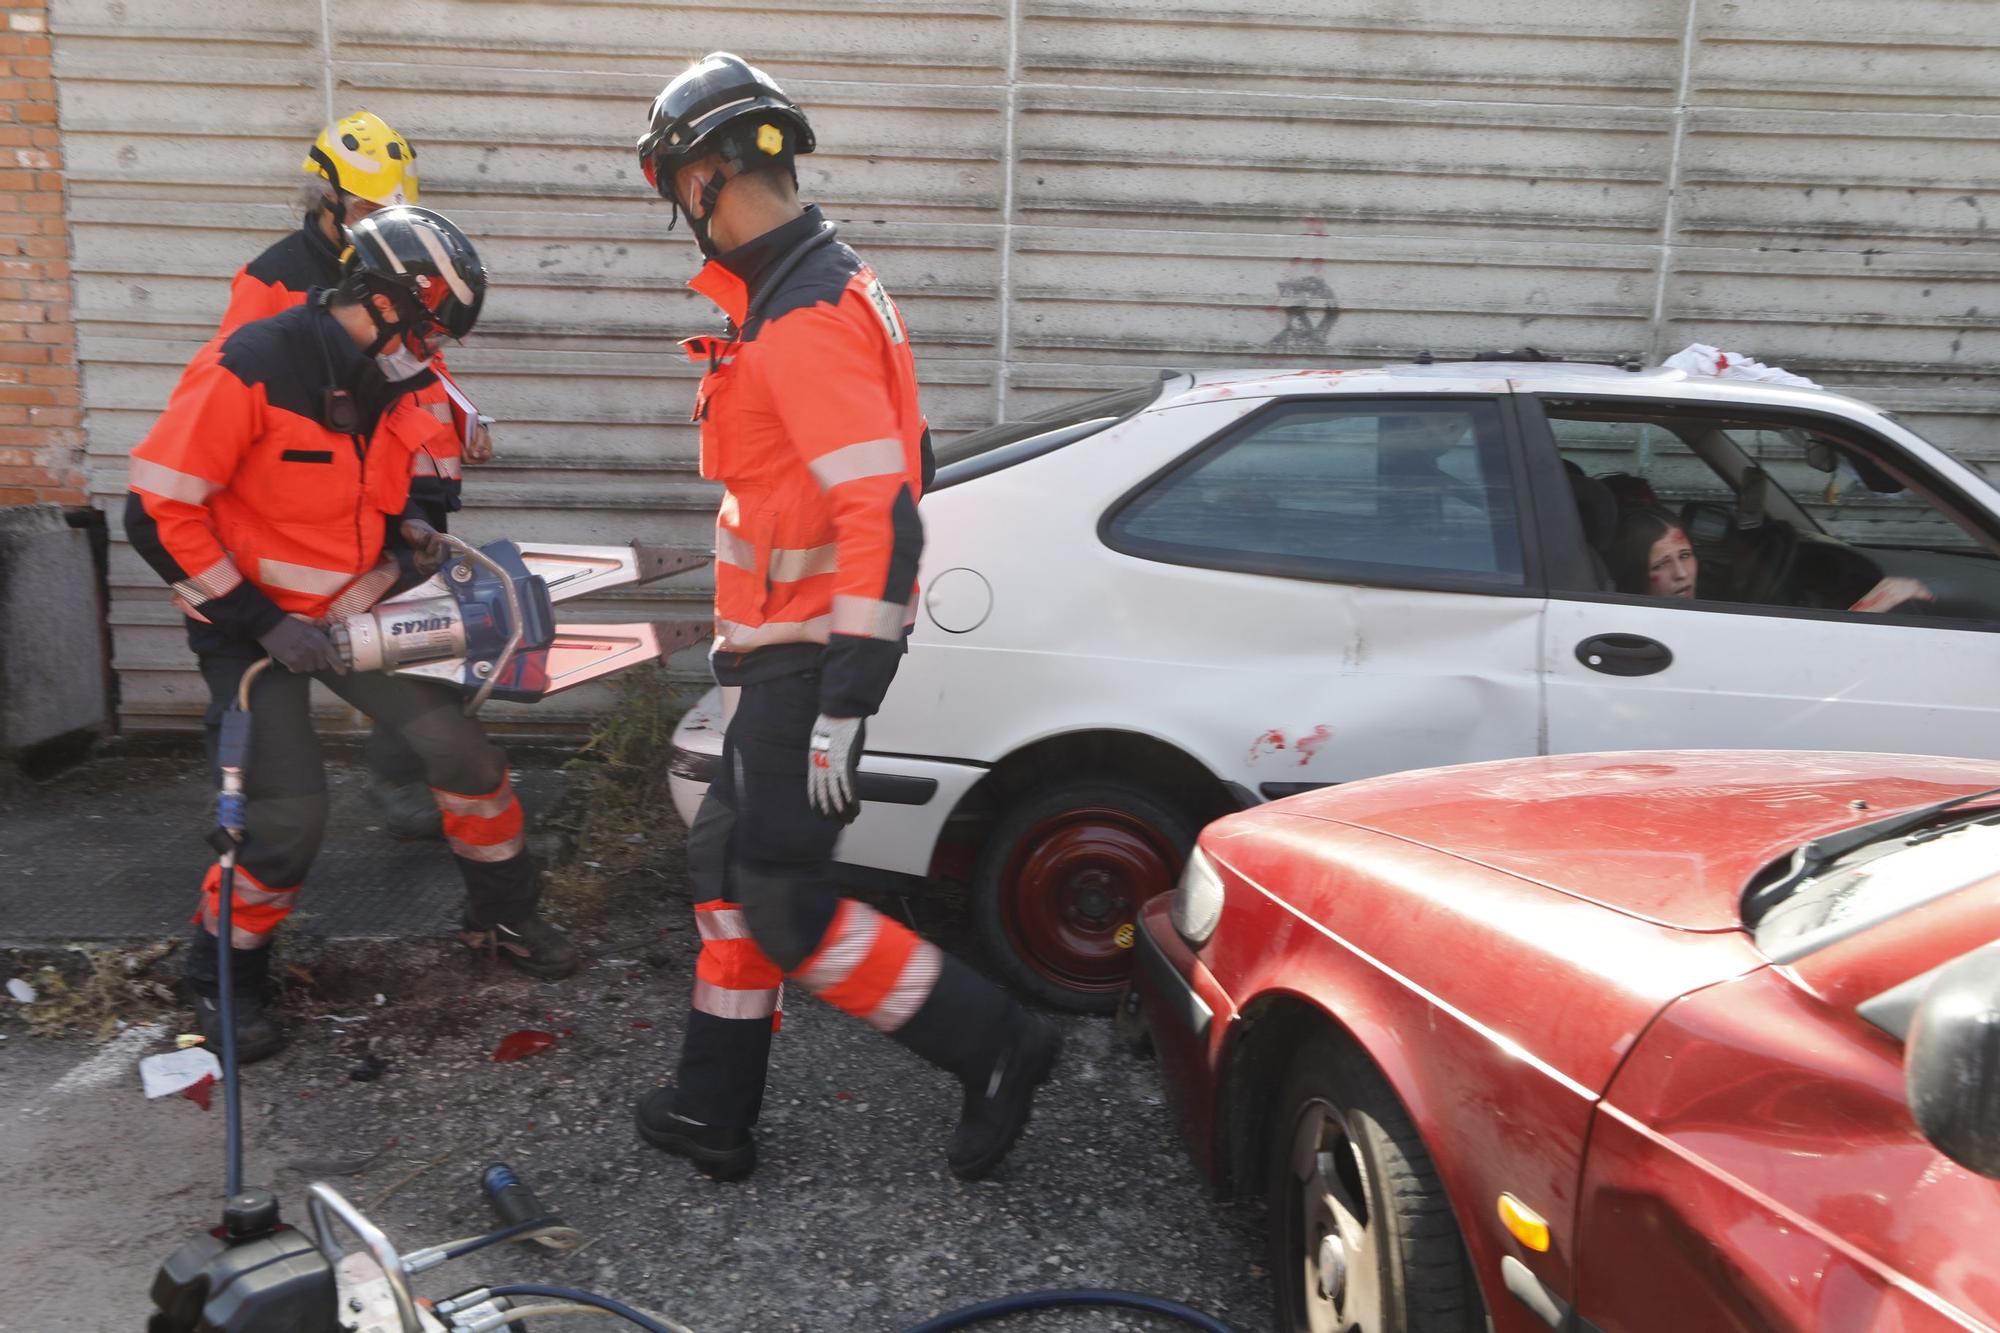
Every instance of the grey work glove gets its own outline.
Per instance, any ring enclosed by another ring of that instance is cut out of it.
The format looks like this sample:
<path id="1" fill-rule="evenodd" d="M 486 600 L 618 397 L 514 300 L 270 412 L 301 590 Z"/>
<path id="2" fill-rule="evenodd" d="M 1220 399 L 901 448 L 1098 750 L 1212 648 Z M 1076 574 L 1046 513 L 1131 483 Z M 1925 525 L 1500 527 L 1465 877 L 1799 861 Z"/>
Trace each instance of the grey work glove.
<path id="1" fill-rule="evenodd" d="M 808 794 L 813 807 L 824 816 L 850 823 L 859 813 L 859 801 L 855 795 L 865 719 L 832 718 L 822 715 L 816 720 L 811 736 L 808 776 Z"/>
<path id="2" fill-rule="evenodd" d="M 300 616 L 289 614 L 257 640 L 279 665 L 296 674 L 311 674 L 323 669 L 345 674 L 346 668 L 328 636 L 320 626 Z"/>
<path id="3" fill-rule="evenodd" d="M 416 569 L 427 576 L 438 569 L 446 552 L 440 534 L 432 524 L 419 518 L 403 518 L 399 524 L 399 535 L 413 553 Z"/>

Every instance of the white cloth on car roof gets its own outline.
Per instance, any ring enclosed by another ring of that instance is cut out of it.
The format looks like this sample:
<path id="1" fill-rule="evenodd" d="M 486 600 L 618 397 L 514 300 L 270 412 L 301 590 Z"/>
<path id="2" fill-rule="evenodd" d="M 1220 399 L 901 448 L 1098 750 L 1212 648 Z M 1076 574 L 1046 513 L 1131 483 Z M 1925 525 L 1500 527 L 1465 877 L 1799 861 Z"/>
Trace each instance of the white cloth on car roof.
<path id="1" fill-rule="evenodd" d="M 1680 370 L 1691 376 L 1740 379 L 1818 389 L 1822 386 L 1811 380 L 1776 367 L 1769 366 L 1739 353 L 1727 352 L 1706 344 L 1695 343 L 1663 361 L 1664 367 Z"/>

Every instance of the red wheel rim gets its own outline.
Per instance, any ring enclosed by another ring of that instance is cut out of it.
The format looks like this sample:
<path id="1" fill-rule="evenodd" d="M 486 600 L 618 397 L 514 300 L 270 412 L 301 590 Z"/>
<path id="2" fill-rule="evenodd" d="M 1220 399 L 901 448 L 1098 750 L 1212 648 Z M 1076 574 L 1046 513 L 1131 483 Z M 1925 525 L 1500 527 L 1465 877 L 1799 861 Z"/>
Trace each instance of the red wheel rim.
<path id="1" fill-rule="evenodd" d="M 1113 808 L 1089 807 L 1059 813 L 1036 824 L 1015 844 L 1001 882 L 1002 922 L 1018 955 L 1041 976 L 1072 990 L 1101 993 L 1121 987 L 1130 971 L 1130 932 L 1120 930 L 1132 923 L 1142 902 L 1174 887 L 1183 857 L 1165 837 L 1144 819 Z"/>

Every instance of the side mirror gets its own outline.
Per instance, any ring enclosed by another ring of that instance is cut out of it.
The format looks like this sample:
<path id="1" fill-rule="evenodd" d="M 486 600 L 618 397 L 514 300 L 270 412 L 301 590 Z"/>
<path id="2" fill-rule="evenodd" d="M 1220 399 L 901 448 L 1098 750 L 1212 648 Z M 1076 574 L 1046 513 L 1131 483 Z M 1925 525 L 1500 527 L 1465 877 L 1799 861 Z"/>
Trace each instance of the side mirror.
<path id="1" fill-rule="evenodd" d="M 2000 1180 L 2000 946 L 1986 946 L 1940 969 L 1919 1005 L 1904 1048 L 1906 1093 L 1913 1117 L 1924 1136 L 1947 1157 L 1981 1176 Z"/>

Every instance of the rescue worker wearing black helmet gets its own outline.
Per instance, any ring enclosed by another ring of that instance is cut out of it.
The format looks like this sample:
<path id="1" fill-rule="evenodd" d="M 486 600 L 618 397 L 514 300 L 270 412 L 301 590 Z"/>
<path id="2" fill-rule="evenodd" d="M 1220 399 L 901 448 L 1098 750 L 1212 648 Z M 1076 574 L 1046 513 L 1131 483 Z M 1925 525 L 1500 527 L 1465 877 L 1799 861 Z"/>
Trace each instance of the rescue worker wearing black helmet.
<path id="1" fill-rule="evenodd" d="M 416 146 L 378 116 L 365 110 L 352 113 L 322 130 L 300 167 L 313 181 L 304 199 L 302 225 L 249 260 L 235 275 L 218 332 L 226 336 L 243 324 L 274 315 L 305 301 L 310 290 L 331 288 L 339 283 L 348 227 L 382 208 L 420 203 Z M 439 423 L 411 454 L 411 499 L 434 527 L 445 532 L 451 514 L 459 509 L 464 463 L 489 460 L 493 450 L 487 425 L 438 354 L 410 379 L 409 396 Z M 398 840 L 441 837 L 441 815 L 425 781 L 422 762 L 391 728 L 376 726 L 367 738 L 368 793 L 381 809 L 384 831 Z"/>
<path id="2" fill-rule="evenodd" d="M 967 1180 L 987 1175 L 1012 1148 L 1058 1055 L 1059 1034 L 969 967 L 870 907 L 837 894 L 830 859 L 839 832 L 860 811 L 855 792 L 866 718 L 878 710 L 906 648 L 923 535 L 916 505 L 934 470 L 905 322 L 875 274 L 797 194 L 796 156 L 816 147 L 808 118 L 769 76 L 734 55 L 715 52 L 672 81 L 656 100 L 637 150 L 647 179 L 688 223 L 707 262 L 690 284 L 722 308 L 726 331 L 683 344 L 704 373 L 695 407 L 703 476 L 725 485 L 716 531 L 716 677 L 734 700 L 719 767 L 689 835 L 688 858 L 702 947 L 676 1081 L 644 1096 L 635 1112 L 641 1137 L 721 1180 L 748 1175 L 782 987 L 788 980 L 877 1028 L 962 1082 L 963 1111 L 946 1153 L 949 1169 Z"/>
<path id="3" fill-rule="evenodd" d="M 253 661 L 274 660 L 251 687 L 252 750 L 245 778 L 246 834 L 235 877 L 232 941 L 217 941 L 219 872 L 212 866 L 204 883 L 186 970 L 203 1033 L 219 1041 L 218 950 L 232 947 L 237 1051 L 245 1062 L 275 1054 L 286 1038 L 270 1007 L 270 947 L 315 858 L 328 812 L 325 781 L 310 716 L 309 686 L 316 680 L 380 724 L 397 730 L 421 759 L 468 892 L 462 936 L 539 977 L 566 976 L 578 963 L 570 942 L 537 914 L 539 883 L 504 757 L 446 686 L 380 674 L 346 674 L 323 624 L 374 605 L 402 576 L 398 560 L 435 567 L 440 536 L 410 501 L 410 454 L 436 424 L 411 401 L 409 365 L 473 330 L 483 305 L 487 276 L 473 247 L 450 221 L 427 209 L 397 205 L 356 222 L 339 284 L 290 309 L 218 336 L 196 353 L 150 432 L 132 452 L 125 526 L 136 549 L 170 587 L 211 696 L 206 716 L 211 759 L 219 721 Z"/>

